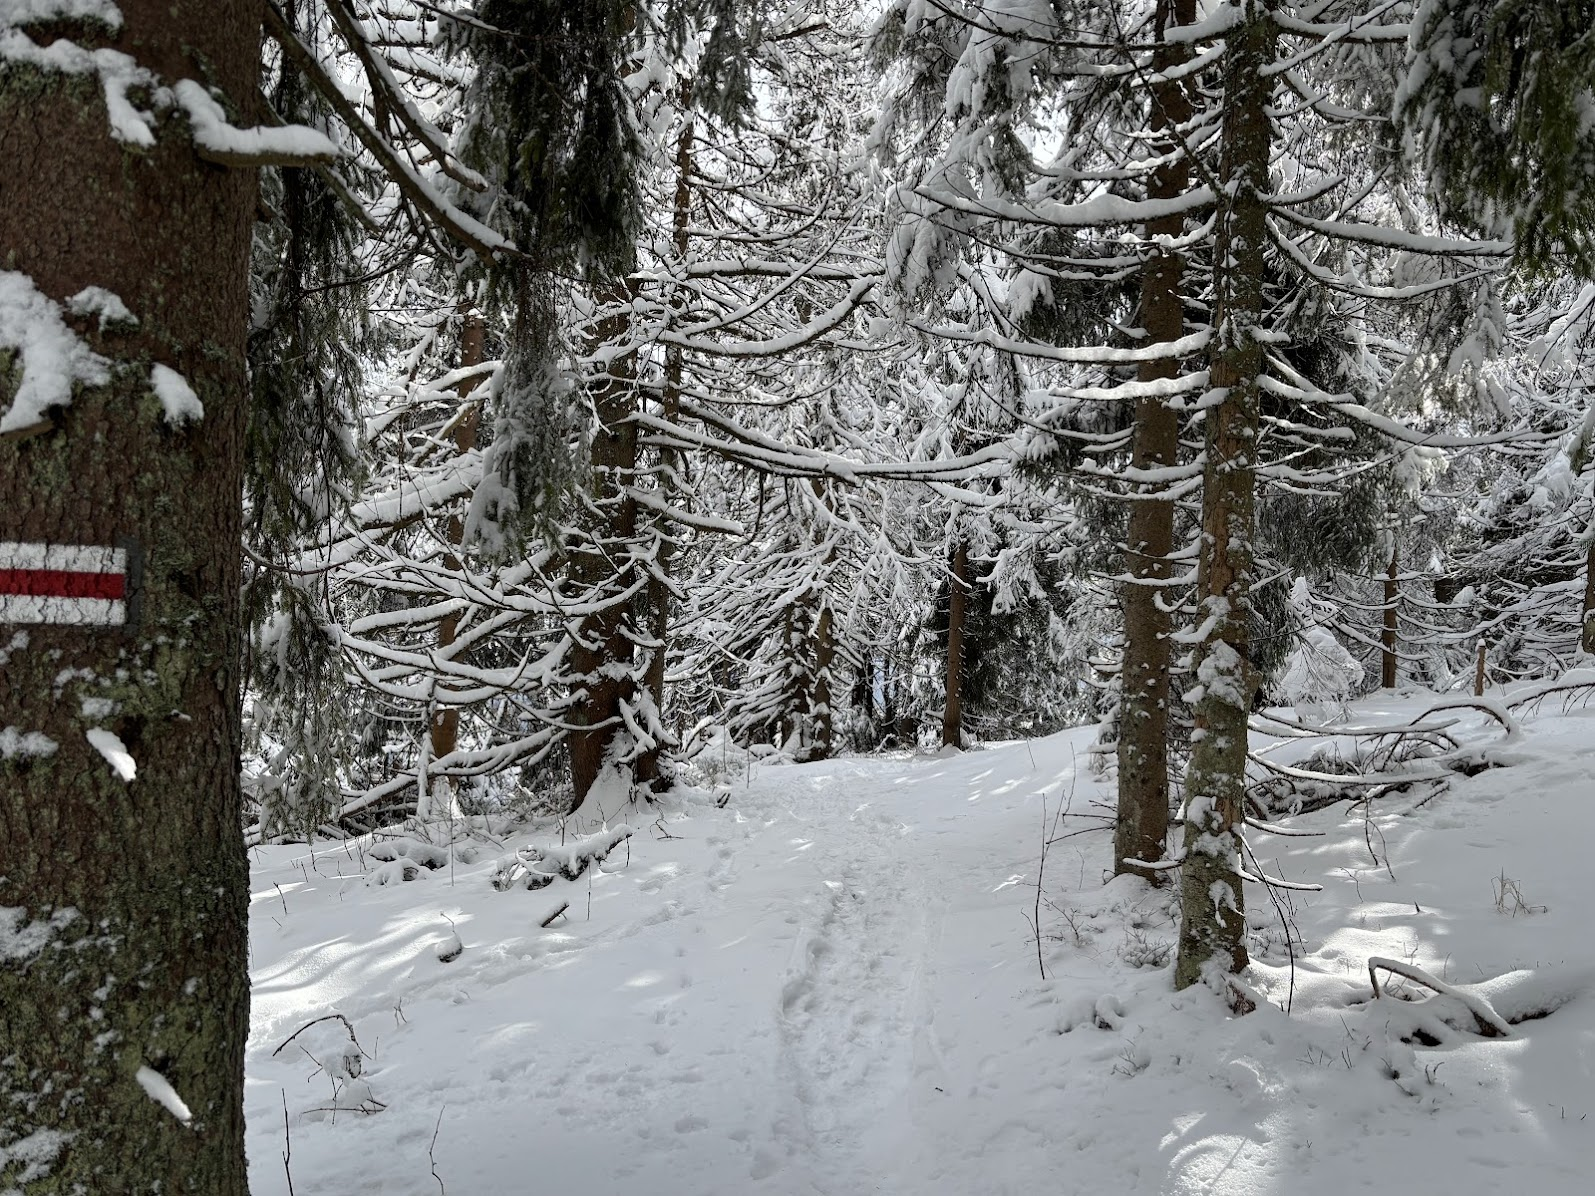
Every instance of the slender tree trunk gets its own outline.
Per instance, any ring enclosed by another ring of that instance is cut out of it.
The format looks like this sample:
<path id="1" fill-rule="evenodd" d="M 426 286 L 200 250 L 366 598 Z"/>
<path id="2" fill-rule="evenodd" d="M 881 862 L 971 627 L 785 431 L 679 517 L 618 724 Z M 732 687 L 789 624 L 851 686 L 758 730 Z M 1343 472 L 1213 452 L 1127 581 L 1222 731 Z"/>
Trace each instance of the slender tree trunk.
<path id="1" fill-rule="evenodd" d="M 665 516 L 656 517 L 656 553 L 648 587 L 650 655 L 646 672 L 647 690 L 658 719 L 657 744 L 641 753 L 636 765 L 636 778 L 640 783 L 656 785 L 661 781 L 660 763 L 661 751 L 675 742 L 665 743 L 666 668 L 670 631 L 672 594 L 671 581 L 675 544 L 674 533 Z M 676 180 L 672 210 L 672 243 L 678 266 L 686 267 L 690 248 L 691 179 L 695 123 L 691 117 L 691 85 L 684 81 L 677 96 L 685 117 L 677 139 L 675 160 Z M 683 351 L 680 345 L 666 346 L 661 412 L 664 419 L 673 423 L 678 419 L 683 373 Z M 669 447 L 659 449 L 659 486 L 668 501 L 678 488 L 679 453 Z"/>
<path id="2" fill-rule="evenodd" d="M 965 640 L 969 578 L 968 541 L 960 538 L 955 545 L 950 581 L 942 745 L 963 748 L 963 732 L 962 686 L 965 661 Z"/>
<path id="3" fill-rule="evenodd" d="M 109 363 L 108 378 L 74 387 L 70 402 L 0 438 L 0 544 L 8 558 L 0 610 L 0 1190 L 33 1192 L 245 1194 L 242 1055 L 247 1028 L 247 869 L 240 832 L 239 586 L 249 244 L 256 187 L 252 172 L 201 163 L 181 117 L 169 110 L 157 123 L 155 144 L 139 152 L 113 139 L 99 79 L 0 59 L 0 284 L 60 303 L 92 286 L 113 291 L 139 321 L 136 328 L 70 315 L 67 322 Z M 253 0 L 120 0 L 121 30 L 81 33 L 86 41 L 130 54 L 164 84 L 202 79 L 246 107 L 258 84 L 260 13 Z M 17 574 L 48 545 L 56 567 L 107 570 L 43 604 L 17 597 L 62 579 Z M 152 386 L 152 364 L 175 371 L 194 390 L 204 414 L 186 422 L 169 420 Z M 34 363 L 0 351 L 0 416 Z M 126 553 L 88 563 L 80 550 L 98 545 Z"/>
<path id="4" fill-rule="evenodd" d="M 634 637 L 628 633 L 633 603 L 623 596 L 636 566 L 626 553 L 637 532 L 637 503 L 628 493 L 636 478 L 638 450 L 634 353 L 628 352 L 609 362 L 604 375 L 589 385 L 588 394 L 596 414 L 597 428 L 591 447 L 592 480 L 586 497 L 586 535 L 571 552 L 570 577 L 588 601 L 600 602 L 600 609 L 580 620 L 570 657 L 573 671 L 580 679 L 582 693 L 571 713 L 571 721 L 584 729 L 570 732 L 569 745 L 573 789 L 572 808 L 581 805 L 623 728 L 621 707 L 635 699 Z M 630 333 L 629 287 L 616 285 L 598 298 L 613 311 L 596 321 L 591 339 L 592 347 L 620 344 Z"/>
<path id="5" fill-rule="evenodd" d="M 1592 537 L 1586 556 L 1586 581 L 1581 618 L 1581 649 L 1587 653 L 1595 653 L 1595 537 Z"/>
<path id="6" fill-rule="evenodd" d="M 1129 860 L 1157 861 L 1164 855 L 1169 816 L 1168 723 L 1171 619 L 1164 605 L 1174 539 L 1174 509 L 1159 483 L 1137 483 L 1128 519 L 1124 583 L 1120 589 L 1125 639 L 1121 673 L 1117 816 L 1114 846 L 1114 872 L 1133 872 L 1159 884 L 1165 872 L 1135 867 Z M 1148 260 L 1141 278 L 1141 319 L 1149 343 L 1170 343 L 1184 335 L 1183 260 L 1178 253 L 1158 251 Z M 1131 463 L 1138 470 L 1158 470 L 1175 464 L 1178 448 L 1179 417 L 1162 400 L 1150 398 L 1137 401 Z M 1184 83 L 1166 80 L 1151 87 L 1151 122 L 1156 153 L 1174 154 L 1178 144 L 1173 131 L 1192 114 Z M 1154 170 L 1147 198 L 1174 199 L 1189 186 L 1189 164 L 1181 155 Z M 1166 27 L 1188 25 L 1195 21 L 1195 0 L 1159 0 L 1156 23 L 1160 39 Z M 1153 70 L 1160 76 L 1191 57 L 1187 45 L 1163 43 L 1154 51 Z M 1176 238 L 1184 231 L 1184 217 L 1176 215 L 1147 223 L 1147 239 Z M 1147 382 L 1179 376 L 1179 361 L 1145 362 L 1138 379 Z"/>
<path id="7" fill-rule="evenodd" d="M 1398 573 L 1398 552 L 1393 546 L 1384 584 L 1383 627 L 1381 638 L 1381 657 L 1382 663 L 1381 686 L 1387 689 L 1394 689 L 1398 680 L 1398 662 L 1397 651 L 1399 592 Z"/>
<path id="8" fill-rule="evenodd" d="M 1251 605 L 1259 386 L 1264 357 L 1257 332 L 1263 313 L 1271 132 L 1268 110 L 1272 81 L 1261 72 L 1274 58 L 1275 24 L 1266 0 L 1247 0 L 1241 23 L 1228 34 L 1221 133 L 1222 176 L 1228 195 L 1221 200 L 1214 269 L 1215 311 L 1210 367 L 1212 388 L 1222 399 L 1206 411 L 1202 549 L 1199 566 L 1200 617 L 1213 623 L 1202 650 L 1191 765 L 1188 772 L 1184 851 L 1181 881 L 1182 923 L 1174 984 L 1181 989 L 1210 976 L 1213 969 L 1237 972 L 1247 966 L 1243 886 L 1238 870 L 1248 743 L 1247 724 L 1257 679 L 1251 659 L 1248 622 Z"/>
<path id="9" fill-rule="evenodd" d="M 1476 652 L 1476 661 L 1474 691 L 1475 697 L 1483 697 L 1485 689 L 1487 658 L 1487 642 L 1482 636 L 1478 642 Z"/>
<path id="10" fill-rule="evenodd" d="M 838 553 L 834 537 L 828 538 L 820 573 L 820 587 L 812 595 L 812 670 L 806 700 L 810 741 L 807 750 L 807 759 L 825 759 L 835 752 L 834 694 L 836 689 L 833 673 L 836 655 L 835 611 L 830 602 L 828 587 L 836 565 Z M 827 482 L 814 478 L 810 484 L 819 502 L 834 513 L 834 499 Z"/>
<path id="11" fill-rule="evenodd" d="M 829 603 L 824 603 L 819 610 L 815 627 L 815 672 L 811 710 L 813 742 L 809 754 L 810 759 L 822 759 L 830 756 L 835 751 L 832 670 L 836 654 L 834 635 L 834 612 Z"/>
<path id="12" fill-rule="evenodd" d="M 445 758 L 458 747 L 459 707 L 452 705 L 440 705 L 434 709 L 429 723 L 430 747 L 421 754 L 424 761 Z M 457 391 L 464 410 L 454 425 L 452 439 L 458 452 L 463 454 L 474 450 L 477 444 L 480 421 L 480 404 L 469 404 L 469 398 L 480 382 L 481 378 L 470 378 L 461 382 Z M 460 351 L 460 367 L 465 368 L 480 365 L 484 358 L 486 324 L 482 317 L 468 310 L 464 313 Z M 457 512 L 448 518 L 446 533 L 451 550 L 445 554 L 443 562 L 446 569 L 459 573 L 463 567 L 457 553 L 464 540 L 464 522 Z M 450 612 L 441 622 L 438 635 L 439 654 L 447 658 L 456 642 L 460 618 L 458 613 Z M 423 785 L 423 792 L 430 793 L 430 783 Z M 418 815 L 424 819 L 428 812 L 418 809 Z"/>
<path id="13" fill-rule="evenodd" d="M 810 738 L 809 700 L 811 688 L 807 677 L 808 643 L 808 628 L 812 618 L 808 601 L 810 596 L 805 594 L 790 603 L 783 613 L 781 628 L 786 684 L 786 692 L 783 696 L 786 707 L 777 726 L 782 748 L 790 747 L 798 760 L 805 760 Z"/>

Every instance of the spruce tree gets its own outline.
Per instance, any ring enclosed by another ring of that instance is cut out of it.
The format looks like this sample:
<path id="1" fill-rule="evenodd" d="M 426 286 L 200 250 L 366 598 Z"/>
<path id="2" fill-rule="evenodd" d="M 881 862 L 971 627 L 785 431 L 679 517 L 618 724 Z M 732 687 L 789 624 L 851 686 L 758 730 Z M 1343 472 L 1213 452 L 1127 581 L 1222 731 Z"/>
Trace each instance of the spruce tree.
<path id="1" fill-rule="evenodd" d="M 1246 966 L 1244 889 L 1238 870 L 1250 709 L 1258 681 L 1249 632 L 1253 582 L 1260 392 L 1264 364 L 1262 332 L 1269 179 L 1273 134 L 1269 103 L 1273 85 L 1263 69 L 1273 61 L 1276 27 L 1269 0 L 1246 0 L 1237 6 L 1227 38 L 1221 132 L 1221 198 L 1213 270 L 1214 310 L 1209 372 L 1215 401 L 1205 412 L 1205 470 L 1202 503 L 1202 545 L 1196 600 L 1206 638 L 1201 645 L 1192 756 L 1186 778 L 1185 830 L 1181 886 L 1181 927 L 1174 985 L 1181 989 L 1207 977 L 1212 968 L 1235 973 Z"/>
<path id="2" fill-rule="evenodd" d="M 1118 747 L 1118 787 L 1113 864 L 1115 873 L 1136 872 L 1157 884 L 1161 872 L 1137 868 L 1135 861 L 1157 862 L 1165 854 L 1170 798 L 1169 755 L 1173 623 L 1168 602 L 1175 534 L 1174 502 L 1163 474 L 1176 464 L 1179 451 L 1179 416 L 1160 396 L 1153 394 L 1136 400 L 1130 465 L 1146 479 L 1136 484 L 1127 519 L 1121 602 L 1124 629 Z M 1158 44 L 1148 64 L 1156 81 L 1147 89 L 1153 153 L 1161 160 L 1145 187 L 1148 200 L 1178 200 L 1190 186 L 1191 167 L 1182 145 L 1192 110 L 1187 81 L 1169 75 L 1191 58 L 1189 45 L 1167 38 L 1171 31 L 1195 22 L 1195 0 L 1158 0 L 1151 31 Z M 1176 213 L 1147 221 L 1144 234 L 1150 248 L 1140 282 L 1140 322 L 1150 343 L 1168 344 L 1185 335 L 1185 257 L 1174 248 L 1186 229 L 1185 215 Z M 1180 363 L 1170 357 L 1142 363 L 1137 380 L 1148 383 L 1179 377 Z"/>
<path id="3" fill-rule="evenodd" d="M 245 0 L 121 0 L 120 5 L 38 4 L 0 7 L 0 151 L 8 164 L 0 207 L 0 501 L 0 843 L 0 1189 L 25 1192 L 170 1193 L 240 1196 L 246 1191 L 242 1103 L 247 1010 L 247 869 L 239 833 L 240 493 L 245 440 L 249 241 L 260 155 L 229 136 L 226 116 L 252 107 L 259 70 L 259 7 Z M 84 48 L 74 73 L 28 50 L 69 38 Z M 156 86 L 178 101 L 162 110 L 141 105 Z"/>
<path id="4" fill-rule="evenodd" d="M 1490 232 L 1515 235 L 1518 263 L 1532 272 L 1551 273 L 1564 264 L 1583 278 L 1595 278 L 1595 139 L 1590 138 L 1590 112 L 1595 104 L 1595 0 L 1423 0 L 1414 16 L 1406 77 L 1396 96 L 1396 110 L 1413 133 L 1431 186 L 1446 215 Z"/>

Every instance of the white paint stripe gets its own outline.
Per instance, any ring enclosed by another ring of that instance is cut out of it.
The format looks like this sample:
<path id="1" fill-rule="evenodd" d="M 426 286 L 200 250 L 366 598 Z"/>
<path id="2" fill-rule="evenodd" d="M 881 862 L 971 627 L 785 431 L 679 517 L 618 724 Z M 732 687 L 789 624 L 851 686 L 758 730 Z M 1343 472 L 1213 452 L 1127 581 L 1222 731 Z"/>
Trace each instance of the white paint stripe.
<path id="1" fill-rule="evenodd" d="M 73 625 L 120 625 L 126 622 L 126 605 L 124 601 L 94 598 L 70 598 L 49 596 L 0 594 L 0 623 L 39 623 Z"/>
<path id="2" fill-rule="evenodd" d="M 37 569 L 76 572 L 124 573 L 127 567 L 127 555 L 125 550 L 108 546 L 88 545 L 58 545 L 38 543 L 0 541 L 0 569 Z"/>

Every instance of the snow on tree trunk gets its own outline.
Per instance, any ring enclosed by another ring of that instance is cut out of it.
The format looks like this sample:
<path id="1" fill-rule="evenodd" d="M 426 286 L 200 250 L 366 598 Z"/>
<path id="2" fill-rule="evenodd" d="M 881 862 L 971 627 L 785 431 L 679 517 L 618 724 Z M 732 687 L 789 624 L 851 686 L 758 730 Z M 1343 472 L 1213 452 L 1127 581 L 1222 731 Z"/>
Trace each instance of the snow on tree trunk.
<path id="1" fill-rule="evenodd" d="M 1221 134 L 1222 177 L 1227 191 L 1220 204 L 1214 271 L 1214 333 L 1210 364 L 1213 405 L 1206 408 L 1202 546 L 1199 568 L 1199 616 L 1207 627 L 1198 668 L 1192 757 L 1187 776 L 1184 857 L 1181 879 L 1182 922 L 1174 985 L 1182 989 L 1205 978 L 1214 967 L 1235 973 L 1246 966 L 1244 895 L 1238 868 L 1247 750 L 1247 723 L 1257 679 L 1251 660 L 1248 623 L 1253 579 L 1259 383 L 1264 358 L 1258 332 L 1263 310 L 1271 131 L 1268 106 L 1273 78 L 1262 71 L 1274 59 L 1275 24 L 1266 0 L 1248 0 L 1227 40 Z"/>
<path id="2" fill-rule="evenodd" d="M 421 752 L 421 761 L 444 759 L 458 747 L 460 711 L 457 705 L 447 704 L 434 707 L 429 724 L 430 750 Z M 459 383 L 458 392 L 463 409 L 453 427 L 452 439 L 457 451 L 463 454 L 473 451 L 477 446 L 480 418 L 480 404 L 472 404 L 469 397 L 483 378 L 478 374 Z M 460 346 L 460 367 L 465 370 L 483 362 L 487 326 L 482 316 L 468 310 L 464 314 Z M 464 520 L 456 511 L 447 519 L 446 534 L 451 550 L 444 555 L 443 564 L 449 571 L 458 572 L 464 568 L 457 553 L 464 541 Z M 438 648 L 441 656 L 450 657 L 458 634 L 461 613 L 453 610 L 441 620 L 438 633 Z M 423 791 L 430 793 L 431 785 L 423 780 Z M 417 811 L 424 818 L 427 811 Z"/>
<path id="3" fill-rule="evenodd" d="M 835 613 L 829 603 L 822 598 L 822 604 L 815 622 L 815 673 L 811 706 L 812 736 L 809 759 L 828 758 L 834 751 L 833 671 L 836 653 L 835 634 Z"/>
<path id="4" fill-rule="evenodd" d="M 646 689 L 662 733 L 666 700 L 666 672 L 672 608 L 671 579 L 676 546 L 675 535 L 664 515 L 655 519 L 656 546 L 648 590 L 650 654 L 645 672 Z M 675 146 L 675 184 L 671 209 L 672 243 L 676 267 L 684 269 L 689 258 L 694 136 L 696 127 L 691 115 L 691 80 L 683 80 L 677 91 L 683 117 Z M 678 344 L 666 345 L 660 415 L 673 424 L 679 419 L 685 350 Z M 670 447 L 659 450 L 659 484 L 664 502 L 670 505 L 679 489 L 677 471 L 683 466 L 678 452 Z M 634 771 L 639 784 L 657 785 L 663 779 L 659 759 L 666 744 L 662 739 L 640 753 Z M 679 322 L 686 299 L 678 292 L 669 308 L 669 319 Z M 673 733 L 669 746 L 677 746 Z"/>
<path id="5" fill-rule="evenodd" d="M 595 365 L 601 374 L 586 389 L 596 418 L 592 442 L 590 490 L 584 495 L 581 538 L 570 555 L 570 577 L 583 601 L 597 608 L 580 620 L 569 657 L 580 692 L 569 719 L 580 728 L 569 735 L 574 810 L 587 795 L 623 733 L 622 704 L 635 701 L 633 604 L 630 595 L 636 563 L 628 549 L 637 532 L 637 502 L 627 493 L 636 476 L 638 460 L 638 428 L 633 418 L 637 401 L 635 350 L 622 347 L 630 334 L 630 290 L 624 283 L 602 289 L 596 300 L 607 310 L 594 322 L 589 350 L 600 355 L 608 348 L 618 354 Z"/>
<path id="6" fill-rule="evenodd" d="M 19 435 L 0 438 L 0 542 L 53 549 L 58 564 L 101 545 L 106 572 L 73 575 L 113 596 L 0 605 L 0 728 L 19 728 L 38 750 L 0 759 L 0 1161 L 0 1191 L 245 1194 L 242 1055 L 247 1028 L 247 874 L 240 829 L 239 589 L 249 247 L 256 188 L 253 172 L 202 162 L 183 116 L 169 110 L 143 113 L 107 79 L 24 64 L 0 51 L 0 156 L 6 164 L 0 231 L 4 269 L 36 289 L 39 316 L 96 287 L 117 319 L 71 318 L 68 343 L 104 363 L 98 382 L 77 385 Z M 197 79 L 220 89 L 228 104 L 251 108 L 259 69 L 260 9 L 247 0 L 119 0 L 121 22 L 77 24 L 73 33 L 102 56 L 132 55 L 151 89 Z M 18 391 L 44 381 L 45 363 L 0 351 L 0 419 Z M 192 418 L 177 420 L 152 383 L 152 365 L 179 379 Z M 0 27 L 17 15 L 0 5 Z M 101 84 L 120 102 L 108 110 Z"/>
<path id="7" fill-rule="evenodd" d="M 1174 544 L 1174 506 L 1155 483 L 1142 483 L 1132 501 L 1128 515 L 1124 572 L 1131 579 L 1119 587 L 1125 635 L 1122 663 L 1117 815 L 1114 844 L 1114 871 L 1139 873 L 1158 883 L 1164 872 L 1137 868 L 1127 860 L 1156 861 L 1164 855 L 1168 825 L 1168 721 L 1171 622 L 1163 586 L 1171 573 L 1169 557 Z M 1172 131 L 1191 116 L 1191 104 L 1183 82 L 1164 78 L 1170 70 L 1191 57 L 1188 45 L 1163 43 L 1153 52 L 1152 69 L 1161 81 L 1150 87 L 1150 118 L 1156 153 L 1173 155 L 1153 172 L 1146 196 L 1154 200 L 1178 199 L 1189 186 L 1189 163 L 1176 150 Z M 1141 321 L 1149 343 L 1171 343 L 1184 335 L 1183 258 L 1175 252 L 1154 252 L 1141 275 Z M 1178 451 L 1179 416 L 1160 398 L 1145 398 L 1136 403 L 1131 465 L 1138 470 L 1156 471 L 1174 465 Z M 1160 0 L 1155 21 L 1158 30 L 1195 22 L 1195 0 Z M 1146 240 L 1181 237 L 1186 223 L 1181 214 L 1147 222 Z M 1138 376 L 1144 383 L 1179 376 L 1179 361 L 1166 359 L 1143 363 Z"/>

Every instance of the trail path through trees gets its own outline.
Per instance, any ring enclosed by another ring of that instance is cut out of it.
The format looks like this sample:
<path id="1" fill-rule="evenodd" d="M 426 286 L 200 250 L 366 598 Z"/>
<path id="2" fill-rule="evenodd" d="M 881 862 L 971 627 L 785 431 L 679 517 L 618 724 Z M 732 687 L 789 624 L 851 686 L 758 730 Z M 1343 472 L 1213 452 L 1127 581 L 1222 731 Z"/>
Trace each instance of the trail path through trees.
<path id="1" fill-rule="evenodd" d="M 703 789 L 624 816 L 636 832 L 592 880 L 497 893 L 487 881 L 506 847 L 559 838 L 520 830 L 408 882 L 379 885 L 371 845 L 260 848 L 255 854 L 253 1027 L 249 1063 L 251 1192 L 284 1194 L 285 1104 L 296 1196 L 436 1193 L 433 1165 L 449 1190 L 805 1196 L 1071 1192 L 1339 1195 L 1389 1186 L 1483 1194 L 1511 1167 L 1539 1192 L 1580 1193 L 1595 1153 L 1595 1110 L 1587 1104 L 1592 1016 L 1585 917 L 1595 880 L 1579 862 L 1588 840 L 1588 719 L 1576 713 L 1530 725 L 1524 742 L 1507 745 L 1483 716 L 1466 734 L 1502 761 L 1414 811 L 1417 797 L 1382 799 L 1371 822 L 1341 806 L 1295 820 L 1324 837 L 1264 841 L 1266 871 L 1326 886 L 1293 902 L 1299 941 L 1291 1016 L 1289 960 L 1268 898 L 1255 893 L 1250 944 L 1260 1009 L 1236 1020 L 1206 990 L 1171 991 L 1172 894 L 1129 876 L 1102 883 L 1111 827 L 1096 821 L 1112 791 L 1087 768 L 1089 729 L 944 758 L 846 758 L 803 765 L 726 764 L 727 805 Z M 1557 1011 L 1491 1040 L 1461 1029 L 1433 1048 L 1398 1038 L 1423 1009 L 1395 996 L 1369 1003 L 1368 957 L 1391 958 L 1513 1009 L 1555 992 Z M 1043 823 L 1055 838 L 1046 858 L 1040 974 L 1031 926 Z M 1352 712 L 1371 726 L 1414 715 L 1421 696 Z M 333 1018 L 272 1053 L 313 1017 L 347 1016 L 363 1053 L 348 1076 L 349 1030 Z M 1514 882 L 1523 910 L 1497 910 L 1490 883 L 1498 874 Z M 564 901 L 570 907 L 545 930 L 538 923 Z M 1369 860 L 1370 839 L 1391 869 Z"/>

